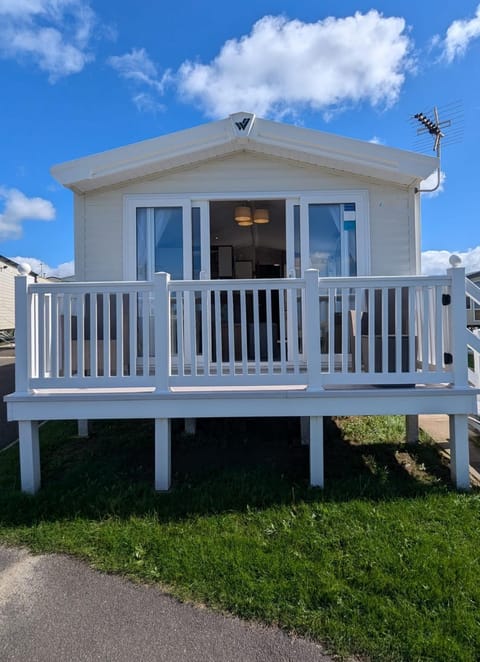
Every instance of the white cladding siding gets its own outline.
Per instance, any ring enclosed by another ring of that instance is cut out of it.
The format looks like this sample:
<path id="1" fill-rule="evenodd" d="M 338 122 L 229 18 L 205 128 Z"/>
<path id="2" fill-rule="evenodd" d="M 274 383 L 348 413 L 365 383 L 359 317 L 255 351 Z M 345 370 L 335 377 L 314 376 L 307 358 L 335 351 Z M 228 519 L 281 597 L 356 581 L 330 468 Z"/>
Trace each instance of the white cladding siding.
<path id="1" fill-rule="evenodd" d="M 15 329 L 15 304 L 14 300 L 15 278 L 17 274 L 16 267 L 6 264 L 0 259 L 0 330 Z"/>
<path id="2" fill-rule="evenodd" d="M 267 191 L 291 192 L 354 189 L 368 190 L 370 199 L 371 257 L 371 275 L 401 275 L 415 272 L 412 247 L 412 240 L 414 229 L 413 206 L 409 204 L 410 191 L 405 187 L 377 182 L 367 178 L 285 160 L 269 158 L 247 153 L 242 153 L 205 162 L 190 169 L 183 169 L 155 178 L 129 182 L 124 185 L 79 196 L 75 206 L 76 242 L 82 242 L 76 247 L 77 277 L 89 280 L 121 280 L 123 276 L 123 240 L 122 233 L 124 194 L 184 194 L 193 197 L 210 193 L 237 193 L 240 199 L 244 191 L 261 193 Z"/>

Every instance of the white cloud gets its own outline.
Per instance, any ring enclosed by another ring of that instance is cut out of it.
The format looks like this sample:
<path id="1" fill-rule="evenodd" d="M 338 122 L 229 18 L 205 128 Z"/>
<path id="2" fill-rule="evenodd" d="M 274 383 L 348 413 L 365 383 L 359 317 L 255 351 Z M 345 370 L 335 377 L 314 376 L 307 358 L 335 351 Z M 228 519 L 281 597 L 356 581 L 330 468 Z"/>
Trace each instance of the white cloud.
<path id="1" fill-rule="evenodd" d="M 32 61 L 43 71 L 47 72 L 52 83 L 64 76 L 79 72 L 94 57 L 90 51 L 90 43 L 96 22 L 96 16 L 87 0 L 0 0 L 0 56 L 26 62 Z"/>
<path id="2" fill-rule="evenodd" d="M 168 71 L 161 75 L 159 73 L 157 67 L 148 55 L 145 49 L 134 49 L 129 53 L 119 56 L 112 56 L 108 58 L 107 63 L 115 69 L 121 77 L 131 83 L 133 92 L 132 96 L 132 100 L 139 111 L 144 112 L 156 112 L 164 109 L 164 105 L 159 102 L 158 97 L 163 94 L 166 82 L 169 80 L 170 75 Z M 148 88 L 148 92 L 142 91 L 142 88 Z"/>
<path id="3" fill-rule="evenodd" d="M 292 114 L 304 107 L 324 110 L 341 108 L 348 104 L 367 102 L 374 106 L 389 106 L 396 102 L 405 78 L 405 73 L 412 68 L 411 52 L 412 44 L 406 33 L 405 20 L 399 17 L 385 17 L 374 9 L 365 14 L 358 12 L 346 18 L 330 17 L 315 23 L 307 23 L 278 16 L 266 16 L 255 23 L 250 34 L 226 42 L 216 57 L 208 64 L 187 61 L 182 64 L 176 76 L 177 88 L 184 99 L 198 102 L 209 116 L 220 117 L 239 110 L 249 110 L 264 116 Z"/>
<path id="4" fill-rule="evenodd" d="M 0 200 L 3 200 L 4 205 L 3 212 L 0 213 L 0 240 L 17 239 L 22 236 L 22 223 L 26 220 L 34 220 L 49 221 L 54 220 L 56 212 L 54 207 L 51 202 L 39 197 L 29 198 L 23 193 L 17 189 L 0 187 Z"/>
<path id="5" fill-rule="evenodd" d="M 437 185 L 438 181 L 438 177 L 437 170 L 429 176 L 429 177 L 422 181 L 419 187 L 422 190 L 426 190 L 433 189 Z M 422 195 L 427 198 L 432 198 L 437 196 L 444 191 L 444 183 L 446 179 L 446 175 L 444 171 L 440 170 L 440 182 L 439 186 L 435 191 L 431 192 L 427 192 Z"/>
<path id="6" fill-rule="evenodd" d="M 107 62 L 118 72 L 121 77 L 139 84 L 144 84 L 155 89 L 162 94 L 164 87 L 164 80 L 160 78 L 156 66 L 147 53 L 145 49 L 134 49 L 129 53 L 119 56 L 112 56 L 108 58 Z"/>
<path id="7" fill-rule="evenodd" d="M 452 62 L 456 57 L 460 57 L 464 55 L 471 41 L 480 37 L 480 4 L 478 4 L 474 18 L 467 20 L 456 20 L 448 27 L 445 38 L 443 42 L 444 56 L 448 62 Z"/>
<path id="8" fill-rule="evenodd" d="M 155 97 L 150 94 L 143 92 L 136 94 L 131 98 L 138 111 L 143 112 L 149 112 L 154 113 L 165 110 L 165 105 L 159 102 Z"/>
<path id="9" fill-rule="evenodd" d="M 74 274 L 74 261 L 65 262 L 60 264 L 56 267 L 51 267 L 46 262 L 34 257 L 14 256 L 9 258 L 18 263 L 28 263 L 30 266 L 33 272 L 46 277 L 54 277 L 63 278 Z"/>
<path id="10" fill-rule="evenodd" d="M 383 145 L 385 144 L 383 140 L 376 136 L 374 136 L 368 141 L 373 144 Z"/>
<path id="11" fill-rule="evenodd" d="M 480 271 L 480 246 L 463 251 L 431 250 L 422 252 L 422 274 L 429 275 L 444 274 L 446 269 L 450 268 L 449 259 L 453 254 L 458 255 L 462 261 L 461 266 L 465 268 L 467 274 L 476 271 Z"/>

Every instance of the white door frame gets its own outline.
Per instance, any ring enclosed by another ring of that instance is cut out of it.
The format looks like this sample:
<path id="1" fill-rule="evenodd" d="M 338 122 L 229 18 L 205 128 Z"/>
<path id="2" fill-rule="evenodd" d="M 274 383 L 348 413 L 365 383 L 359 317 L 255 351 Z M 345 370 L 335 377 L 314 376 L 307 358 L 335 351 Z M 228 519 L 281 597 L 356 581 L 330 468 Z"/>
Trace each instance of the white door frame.
<path id="1" fill-rule="evenodd" d="M 356 206 L 357 275 L 369 275 L 371 261 L 369 215 L 369 197 L 368 190 L 353 190 L 299 191 L 270 191 L 261 193 L 257 191 L 237 191 L 180 196 L 167 194 L 129 194 L 124 196 L 123 239 L 123 268 L 125 280 L 136 280 L 136 227 L 135 223 L 137 207 L 158 207 L 181 206 L 183 210 L 183 267 L 184 279 L 192 279 L 192 227 L 191 223 L 192 207 L 200 207 L 201 239 L 201 264 L 202 278 L 206 279 L 210 278 L 210 202 L 244 199 L 266 200 L 271 199 L 280 199 L 285 201 L 286 216 L 285 220 L 287 277 L 294 269 L 294 205 L 299 204 L 300 211 L 301 277 L 310 266 L 308 204 L 338 204 L 354 202 Z"/>

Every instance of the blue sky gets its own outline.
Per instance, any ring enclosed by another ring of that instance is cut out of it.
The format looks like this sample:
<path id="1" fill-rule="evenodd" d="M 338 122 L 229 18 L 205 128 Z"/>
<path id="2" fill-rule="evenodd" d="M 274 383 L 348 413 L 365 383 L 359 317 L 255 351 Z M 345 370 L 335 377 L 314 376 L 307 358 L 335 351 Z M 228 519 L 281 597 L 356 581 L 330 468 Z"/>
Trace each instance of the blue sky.
<path id="1" fill-rule="evenodd" d="M 430 112 L 435 104 L 441 109 L 441 120 L 454 116 L 454 125 L 444 132 L 453 139 L 443 149 L 442 169 L 445 177 L 439 194 L 423 197 L 422 245 L 425 273 L 443 271 L 451 252 L 460 253 L 468 271 L 480 270 L 480 225 L 477 219 L 478 178 L 477 165 L 480 143 L 480 4 L 467 1 L 431 4 L 414 1 L 357 2 L 263 1 L 228 4 L 206 0 L 201 3 L 182 0 L 172 3 L 108 2 L 104 0 L 0 0 L 0 79 L 3 93 L 0 105 L 0 254 L 29 260 L 38 271 L 40 260 L 43 272 L 65 274 L 72 271 L 73 249 L 72 194 L 57 185 L 48 172 L 53 164 L 204 123 L 242 109 L 261 116 L 401 148 L 415 149 L 415 127 L 409 119 L 417 111 Z"/>

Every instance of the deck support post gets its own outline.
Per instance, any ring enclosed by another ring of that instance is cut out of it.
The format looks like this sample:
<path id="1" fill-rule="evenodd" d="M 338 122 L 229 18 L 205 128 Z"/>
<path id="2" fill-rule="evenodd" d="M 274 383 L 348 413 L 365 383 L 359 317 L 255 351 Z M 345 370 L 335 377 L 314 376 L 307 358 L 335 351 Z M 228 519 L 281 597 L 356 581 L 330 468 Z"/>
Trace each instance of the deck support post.
<path id="1" fill-rule="evenodd" d="M 310 416 L 310 485 L 313 487 L 324 487 L 324 458 L 323 449 L 324 441 L 323 420 L 323 416 Z"/>
<path id="2" fill-rule="evenodd" d="M 20 470 L 21 482 L 21 491 L 31 494 L 35 494 L 40 487 L 41 480 L 40 461 L 39 434 L 39 430 L 38 421 L 18 421 L 19 431 Z"/>
<path id="3" fill-rule="evenodd" d="M 451 478 L 457 489 L 466 491 L 470 489 L 469 467 L 469 448 L 468 425 L 468 416 L 464 414 L 449 415 L 450 431 Z"/>
<path id="4" fill-rule="evenodd" d="M 171 423 L 170 419 L 161 418 L 163 419 L 155 419 L 155 490 L 160 491 L 169 491 L 171 484 Z"/>
<path id="5" fill-rule="evenodd" d="M 406 437 L 406 443 L 416 443 L 419 439 L 419 422 L 418 415 L 405 415 Z"/>
<path id="6" fill-rule="evenodd" d="M 89 426 L 89 420 L 87 419 L 78 419 L 77 424 L 77 436 L 83 438 L 88 438 L 90 433 Z"/>
<path id="7" fill-rule="evenodd" d="M 185 434 L 191 435 L 195 435 L 196 433 L 196 418 L 185 418 L 184 421 L 184 426 Z"/>

